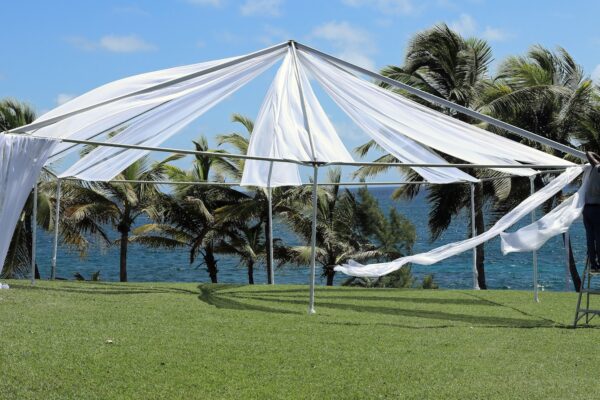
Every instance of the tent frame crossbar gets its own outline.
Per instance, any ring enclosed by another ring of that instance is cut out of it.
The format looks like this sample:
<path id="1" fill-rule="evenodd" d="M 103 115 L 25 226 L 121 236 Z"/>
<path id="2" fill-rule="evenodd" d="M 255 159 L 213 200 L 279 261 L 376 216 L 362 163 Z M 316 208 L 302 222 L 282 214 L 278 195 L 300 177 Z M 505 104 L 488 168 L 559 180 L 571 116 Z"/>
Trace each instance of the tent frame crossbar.
<path id="1" fill-rule="evenodd" d="M 433 185 L 434 183 L 423 181 L 372 182 L 353 182 L 317 183 L 318 166 L 315 162 L 313 182 L 301 186 L 313 186 L 313 203 L 316 202 L 316 187 L 321 186 L 383 186 L 406 185 Z M 72 177 L 64 178 L 59 178 L 53 171 L 43 168 L 46 172 L 53 176 L 57 181 L 55 220 L 55 230 L 53 247 L 52 268 L 51 279 L 54 280 L 56 276 L 60 200 L 61 192 L 61 182 L 65 180 L 72 181 L 85 181 L 81 179 Z M 205 182 L 130 180 L 114 180 L 104 182 L 111 183 L 149 184 L 213 186 L 241 186 L 241 182 Z M 273 248 L 272 211 L 270 178 L 272 166 L 271 162 L 269 174 L 269 185 L 268 190 L 270 230 L 271 242 L 269 252 L 271 260 L 271 284 L 274 284 L 273 257 Z M 467 183 L 470 187 L 471 225 L 471 234 L 473 238 L 476 234 L 475 223 L 475 183 L 464 181 L 459 183 Z M 309 310 L 309 314 L 314 313 L 314 272 L 311 265 Z M 476 249 L 473 249 L 473 262 L 472 266 L 473 286 L 475 290 L 479 289 L 478 281 Z M 534 301 L 539 303 L 539 297 L 537 291 L 537 255 L 534 251 L 533 263 L 534 271 Z M 495 177 L 481 178 L 480 182 L 520 177 L 513 175 Z M 546 171 L 537 171 L 536 176 L 550 173 L 559 173 L 563 170 L 548 170 Z M 533 179 L 530 179 L 531 191 L 534 192 Z M 32 260 L 35 260 L 35 246 L 32 252 Z M 568 276 L 565 280 L 566 287 L 568 287 Z M 532 222 L 535 217 L 535 212 L 532 212 Z M 32 262 L 32 273 L 35 267 Z M 35 203 L 33 211 L 37 208 Z M 37 184 L 34 190 L 37 192 Z M 313 211 L 317 209 L 313 205 Z M 317 218 L 313 214 L 313 219 Z M 566 271 L 568 275 L 568 266 Z"/>
<path id="2" fill-rule="evenodd" d="M 124 144 L 103 142 L 97 141 L 70 139 L 59 139 L 48 137 L 36 136 L 39 138 L 58 140 L 67 143 L 71 143 L 87 145 L 113 147 L 137 150 L 163 152 L 188 155 L 200 155 L 213 157 L 263 161 L 298 164 L 299 165 L 313 167 L 316 163 L 319 167 L 332 166 L 378 166 L 424 168 L 464 168 L 487 169 L 497 168 L 506 169 L 540 168 L 563 169 L 576 166 L 576 164 L 559 165 L 543 164 L 481 164 L 459 163 L 393 163 L 371 162 L 335 162 L 305 161 L 269 157 L 251 156 L 239 154 L 225 153 L 210 151 L 201 151 L 182 149 L 151 146 Z"/>

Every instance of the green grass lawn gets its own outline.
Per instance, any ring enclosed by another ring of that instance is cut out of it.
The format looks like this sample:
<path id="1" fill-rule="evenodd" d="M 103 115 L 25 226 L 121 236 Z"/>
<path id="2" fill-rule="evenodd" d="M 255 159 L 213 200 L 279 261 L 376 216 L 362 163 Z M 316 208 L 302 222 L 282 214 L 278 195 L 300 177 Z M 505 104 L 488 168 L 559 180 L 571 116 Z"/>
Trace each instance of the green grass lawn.
<path id="1" fill-rule="evenodd" d="M 119 399 L 306 398 L 322 399 L 431 398 L 581 399 L 600 398 L 600 329 L 571 329 L 576 293 L 541 293 L 541 304 L 533 304 L 531 293 L 514 291 L 384 290 L 333 287 L 317 289 L 317 315 L 307 316 L 307 286 L 251 286 L 144 283 L 38 282 L 33 288 L 25 281 L 13 281 L 11 290 L 0 292 L 0 399 Z"/>

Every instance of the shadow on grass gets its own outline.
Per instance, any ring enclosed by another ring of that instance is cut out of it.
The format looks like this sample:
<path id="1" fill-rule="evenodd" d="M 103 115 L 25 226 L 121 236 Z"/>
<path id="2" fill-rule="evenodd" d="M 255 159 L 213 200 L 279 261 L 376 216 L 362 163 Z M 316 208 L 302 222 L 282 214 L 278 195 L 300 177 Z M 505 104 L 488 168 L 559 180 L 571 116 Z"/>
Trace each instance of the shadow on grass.
<path id="1" fill-rule="evenodd" d="M 221 289 L 232 289 L 242 287 L 244 285 L 217 285 L 211 284 L 209 285 L 199 285 L 198 287 L 200 291 L 199 299 L 208 304 L 222 309 L 239 310 L 247 310 L 271 313 L 288 314 L 297 314 L 299 313 L 289 310 L 285 310 L 263 306 L 241 302 L 233 299 L 233 293 Z"/>
<path id="2" fill-rule="evenodd" d="M 403 297 L 385 297 L 369 296 L 364 298 L 360 295 L 360 300 L 375 301 L 387 301 L 392 300 L 399 303 L 398 307 L 389 306 L 358 304 L 348 304 L 331 300 L 351 300 L 353 297 L 333 296 L 322 296 L 317 303 L 318 308 L 388 315 L 398 317 L 408 317 L 460 323 L 488 327 L 521 328 L 541 328 L 562 327 L 554 321 L 529 314 L 512 307 L 508 307 L 522 314 L 525 318 L 520 318 L 447 312 L 443 311 L 405 308 L 401 307 L 402 301 L 408 299 Z M 273 313 L 288 314 L 301 314 L 301 311 L 292 311 L 281 308 L 252 304 L 247 301 L 257 301 L 263 303 L 297 306 L 307 306 L 307 300 L 295 299 L 285 296 L 276 297 L 277 294 L 296 293 L 307 293 L 307 291 L 298 289 L 267 291 L 243 290 L 228 291 L 213 285 L 199 285 L 201 293 L 199 299 L 218 308 L 241 310 L 250 310 Z M 499 303 L 490 302 L 480 298 L 462 301 L 456 298 L 454 303 L 440 299 L 430 299 L 408 298 L 410 303 L 435 304 L 482 305 L 493 307 L 507 307 Z M 358 322 L 331 322 L 319 321 L 326 324 L 353 325 L 380 325 L 415 329 L 459 327 L 462 325 L 447 324 L 424 327 L 403 325 L 392 322 L 386 323 L 369 322 L 365 324 Z M 328 288 L 325 293 L 334 291 Z M 224 288 L 232 289 L 231 285 Z"/>
<path id="3" fill-rule="evenodd" d="M 53 287 L 15 283 L 11 284 L 12 288 L 24 290 L 35 290 L 55 292 L 80 293 L 87 294 L 114 295 L 156 294 L 175 293 L 191 294 L 198 295 L 197 291 L 171 287 L 156 287 L 141 285 L 107 283 L 105 282 L 90 282 L 83 281 L 67 284 L 62 284 L 57 287 Z"/>

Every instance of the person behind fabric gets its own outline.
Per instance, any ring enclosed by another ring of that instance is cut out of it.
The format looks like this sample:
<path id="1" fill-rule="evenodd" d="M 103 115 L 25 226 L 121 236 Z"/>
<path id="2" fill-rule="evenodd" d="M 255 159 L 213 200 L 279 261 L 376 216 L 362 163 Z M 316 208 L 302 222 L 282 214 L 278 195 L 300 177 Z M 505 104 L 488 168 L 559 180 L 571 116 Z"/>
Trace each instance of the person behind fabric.
<path id="1" fill-rule="evenodd" d="M 587 242 L 588 259 L 592 270 L 598 272 L 600 271 L 600 156 L 592 152 L 586 152 L 587 157 L 592 167 L 592 171 L 590 172 L 588 186 L 585 193 L 585 204 L 583 210 L 583 221 L 586 232 Z"/>

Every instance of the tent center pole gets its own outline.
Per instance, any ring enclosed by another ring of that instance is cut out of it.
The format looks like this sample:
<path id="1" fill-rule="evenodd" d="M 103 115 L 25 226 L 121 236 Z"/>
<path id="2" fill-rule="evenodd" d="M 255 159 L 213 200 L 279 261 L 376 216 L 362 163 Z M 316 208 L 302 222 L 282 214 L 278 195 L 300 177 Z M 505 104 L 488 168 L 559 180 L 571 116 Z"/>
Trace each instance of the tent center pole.
<path id="1" fill-rule="evenodd" d="M 38 191 L 37 181 L 33 189 L 33 209 L 31 222 L 32 234 L 31 260 L 31 285 L 35 284 L 35 276 L 36 254 L 37 228 L 37 213 Z"/>
<path id="2" fill-rule="evenodd" d="M 267 195 L 268 203 L 268 213 L 269 235 L 268 251 L 269 263 L 269 270 L 270 282 L 267 283 L 274 285 L 275 284 L 274 267 L 273 231 L 272 198 L 272 192 L 271 181 L 273 166 L 273 161 L 271 161 L 269 166 L 268 181 Z"/>
<path id="3" fill-rule="evenodd" d="M 533 285 L 534 301 L 539 302 L 538 273 L 538 261 L 537 252 L 535 249 L 532 254 L 533 268 Z M 532 196 L 535 192 L 535 187 L 534 182 L 535 176 L 530 176 L 530 193 Z M 533 224 L 536 219 L 536 212 L 534 208 L 531 213 L 531 220 Z"/>
<path id="4" fill-rule="evenodd" d="M 569 291 L 570 267 L 570 239 L 569 232 L 568 230 L 564 233 L 565 237 L 564 241 L 565 247 L 565 291 Z"/>
<path id="5" fill-rule="evenodd" d="M 470 190 L 471 212 L 471 237 L 476 237 L 476 221 L 475 198 L 475 183 L 470 183 Z M 473 279 L 473 290 L 479 290 L 480 288 L 478 282 L 477 259 L 477 250 L 476 246 L 473 250 L 472 275 Z"/>
<path id="6" fill-rule="evenodd" d="M 53 252 L 52 261 L 51 276 L 51 280 L 55 280 L 56 276 L 57 256 L 58 245 L 59 225 L 60 212 L 61 190 L 61 179 L 57 178 L 56 182 L 57 186 L 56 191 L 56 200 L 54 226 L 54 233 Z"/>
<path id="7" fill-rule="evenodd" d="M 318 166 L 315 162 L 313 169 L 314 174 L 313 177 L 312 200 L 312 209 L 313 207 L 312 220 L 311 245 L 311 255 L 310 274 L 309 287 L 310 293 L 308 314 L 315 314 L 316 311 L 314 307 L 315 299 L 315 281 L 316 259 L 316 243 L 317 221 L 317 211 L 318 207 L 317 200 L 317 194 L 318 186 L 317 182 L 318 178 Z"/>

